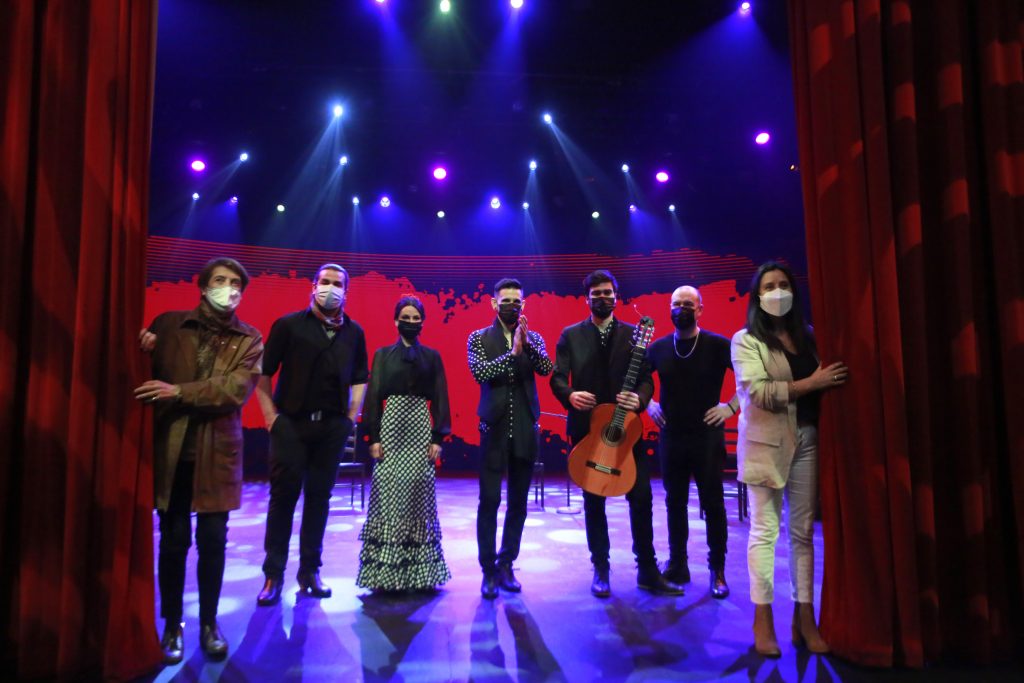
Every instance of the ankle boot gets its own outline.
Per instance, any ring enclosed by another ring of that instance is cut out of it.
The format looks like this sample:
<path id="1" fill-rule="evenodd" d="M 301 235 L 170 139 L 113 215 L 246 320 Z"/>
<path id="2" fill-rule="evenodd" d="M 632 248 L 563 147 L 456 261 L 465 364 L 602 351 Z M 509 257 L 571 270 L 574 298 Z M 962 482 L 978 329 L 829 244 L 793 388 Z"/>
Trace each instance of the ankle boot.
<path id="1" fill-rule="evenodd" d="M 768 604 L 763 605 L 755 604 L 753 631 L 754 635 L 754 646 L 757 653 L 765 657 L 776 658 L 780 657 L 781 653 L 775 632 L 772 605 Z"/>
<path id="2" fill-rule="evenodd" d="M 819 654 L 827 653 L 831 650 L 821 636 L 815 621 L 813 603 L 794 603 L 794 610 L 792 624 L 792 636 L 793 644 L 798 647 L 805 646 L 809 652 Z"/>

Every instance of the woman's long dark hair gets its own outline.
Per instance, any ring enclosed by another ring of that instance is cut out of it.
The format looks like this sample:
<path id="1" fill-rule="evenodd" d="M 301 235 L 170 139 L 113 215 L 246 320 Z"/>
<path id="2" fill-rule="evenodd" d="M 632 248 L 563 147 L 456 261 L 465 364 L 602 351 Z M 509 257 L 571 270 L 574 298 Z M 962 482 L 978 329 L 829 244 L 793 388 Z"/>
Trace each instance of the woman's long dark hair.
<path id="1" fill-rule="evenodd" d="M 788 334 L 798 353 L 816 349 L 813 333 L 804 320 L 801 301 L 792 272 L 786 265 L 770 260 L 759 267 L 753 277 L 748 298 L 747 325 L 748 332 L 774 350 L 783 351 L 784 347 L 776 335 L 776 331 L 780 325 Z M 765 274 L 776 270 L 783 271 L 790 285 L 790 291 L 793 295 L 793 304 L 791 310 L 781 318 L 776 318 L 763 311 L 760 306 L 760 291 L 761 281 Z"/>

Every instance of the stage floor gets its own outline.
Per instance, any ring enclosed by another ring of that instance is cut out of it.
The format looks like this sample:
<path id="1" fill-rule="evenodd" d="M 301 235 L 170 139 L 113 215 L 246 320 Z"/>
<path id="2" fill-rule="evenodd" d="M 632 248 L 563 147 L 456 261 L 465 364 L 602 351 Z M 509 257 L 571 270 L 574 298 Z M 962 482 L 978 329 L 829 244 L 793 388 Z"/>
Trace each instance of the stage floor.
<path id="1" fill-rule="evenodd" d="M 481 599 L 475 537 L 476 478 L 444 478 L 437 482 L 444 551 L 454 579 L 435 595 L 378 596 L 354 587 L 360 543 L 357 536 L 365 517 L 356 492 L 354 509 L 347 488 L 337 487 L 327 528 L 322 578 L 334 591 L 326 601 L 297 596 L 295 580 L 299 516 L 297 512 L 283 603 L 258 609 L 254 600 L 263 583 L 261 564 L 268 484 L 246 484 L 241 509 L 231 514 L 227 565 L 218 621 L 232 648 L 226 662 L 207 662 L 198 647 L 198 599 L 195 583 L 195 552 L 190 553 L 185 599 L 186 661 L 145 680 L 224 681 L 679 681 L 690 680 L 783 681 L 938 680 L 978 681 L 978 671 L 879 672 L 852 667 L 833 658 L 808 655 L 788 643 L 791 613 L 787 556 L 781 541 L 776 566 L 776 625 L 784 655 L 776 661 L 762 659 L 751 650 L 752 605 L 749 600 L 746 561 L 747 523 L 738 521 L 736 498 L 726 498 L 730 539 L 726 572 L 733 594 L 722 602 L 709 596 L 704 522 L 699 520 L 695 489 L 691 487 L 689 556 L 693 578 L 684 597 L 658 597 L 637 589 L 626 500 L 612 499 L 607 505 L 612 547 L 612 598 L 601 600 L 589 595 L 591 572 L 582 515 L 560 514 L 555 510 L 566 503 L 564 479 L 547 481 L 545 510 L 531 498 L 521 554 L 514 568 L 525 589 L 518 595 L 503 592 L 495 601 Z M 655 543 L 661 560 L 668 557 L 662 483 L 653 481 Z M 822 552 L 820 526 L 815 528 L 816 596 L 820 595 Z M 1016 678 L 1006 669 L 991 674 Z M 727 494 L 736 488 L 727 481 Z"/>

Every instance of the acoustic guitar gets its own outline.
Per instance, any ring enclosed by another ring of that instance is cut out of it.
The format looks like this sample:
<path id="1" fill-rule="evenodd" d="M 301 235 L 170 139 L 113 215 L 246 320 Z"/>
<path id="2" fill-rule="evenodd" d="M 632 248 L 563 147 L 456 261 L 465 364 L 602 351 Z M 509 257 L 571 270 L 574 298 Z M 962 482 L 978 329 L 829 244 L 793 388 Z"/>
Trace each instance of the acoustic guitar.
<path id="1" fill-rule="evenodd" d="M 608 403 L 595 406 L 591 414 L 589 433 L 574 447 L 568 458 L 568 468 L 571 478 L 582 489 L 593 494 L 609 497 L 624 495 L 632 489 L 636 479 L 636 467 L 632 452 L 633 447 L 642 435 L 642 421 L 637 413 L 621 408 L 616 404 Z M 653 320 L 645 315 L 634 330 L 629 368 L 622 389 L 623 393 L 634 390 L 646 349 L 653 336 L 654 330 Z"/>

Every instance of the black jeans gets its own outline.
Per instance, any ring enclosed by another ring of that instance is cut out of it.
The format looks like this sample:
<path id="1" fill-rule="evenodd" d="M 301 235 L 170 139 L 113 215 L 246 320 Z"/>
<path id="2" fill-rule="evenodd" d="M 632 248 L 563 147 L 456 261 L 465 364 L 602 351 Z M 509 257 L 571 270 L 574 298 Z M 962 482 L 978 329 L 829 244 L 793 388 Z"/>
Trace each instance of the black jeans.
<path id="1" fill-rule="evenodd" d="M 688 527 L 687 506 L 691 474 L 696 482 L 700 504 L 704 511 L 708 546 L 708 565 L 715 569 L 724 568 L 727 544 L 727 522 L 723 492 L 722 471 L 725 455 L 724 430 L 718 429 L 685 434 L 662 430 L 659 450 L 663 481 L 666 494 L 666 508 L 669 537 L 670 559 L 679 562 L 685 562 L 687 555 Z"/>
<path id="2" fill-rule="evenodd" d="M 496 448 L 505 450 L 504 457 L 497 463 L 494 458 L 481 457 L 480 474 L 480 493 L 477 517 L 477 536 L 479 564 L 486 575 L 494 571 L 496 562 L 511 564 L 518 557 L 527 511 L 528 496 L 533 474 L 533 461 L 516 454 L 518 444 L 508 436 L 504 421 L 500 427 L 481 433 L 481 453 L 486 454 Z M 497 512 L 501 502 L 501 482 L 506 469 L 506 462 L 508 475 L 507 494 L 507 506 L 502 536 L 501 551 L 496 553 Z M 525 444 L 525 452 L 532 454 L 537 453 L 536 444 Z"/>
<path id="3" fill-rule="evenodd" d="M 630 527 L 633 541 L 632 549 L 639 567 L 648 569 L 656 566 L 656 556 L 653 541 L 653 500 L 647 458 L 641 453 L 642 443 L 638 442 L 633 450 L 637 473 L 635 485 L 626 496 L 629 506 Z M 593 565 L 597 568 L 607 569 L 609 565 L 610 544 L 605 506 L 606 498 L 583 491 L 586 535 Z M 571 444 L 575 446 L 577 439 Z"/>
<path id="4" fill-rule="evenodd" d="M 323 538 L 329 511 L 329 501 L 337 476 L 338 463 L 346 440 L 354 425 L 346 416 L 330 416 L 318 421 L 280 414 L 271 428 L 270 481 L 270 501 L 268 507 L 263 572 L 269 578 L 282 579 L 286 565 L 295 508 L 300 492 L 305 493 L 300 532 L 299 572 L 315 572 L 321 565 Z"/>
<path id="5" fill-rule="evenodd" d="M 161 617 L 172 622 L 180 622 L 182 617 L 187 554 L 191 543 L 191 515 L 194 469 L 194 462 L 178 462 L 167 510 L 158 512 L 160 536 L 159 546 L 158 579 L 161 598 Z M 196 543 L 198 554 L 197 573 L 201 623 L 212 623 L 216 618 L 225 565 L 225 551 L 229 512 L 197 513 L 196 532 Z"/>

